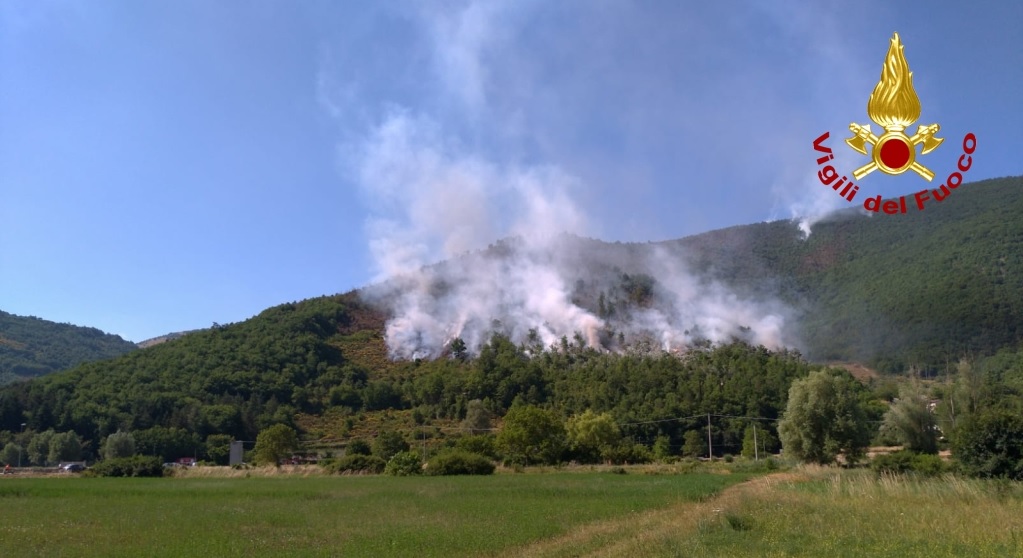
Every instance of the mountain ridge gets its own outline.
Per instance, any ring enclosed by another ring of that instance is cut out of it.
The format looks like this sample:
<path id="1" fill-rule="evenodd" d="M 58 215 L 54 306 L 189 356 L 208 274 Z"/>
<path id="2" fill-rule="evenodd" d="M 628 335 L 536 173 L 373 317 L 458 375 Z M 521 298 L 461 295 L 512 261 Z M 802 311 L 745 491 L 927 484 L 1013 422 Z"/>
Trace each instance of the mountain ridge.
<path id="1" fill-rule="evenodd" d="M 32 316 L 22 316 L 0 311 L 0 385 L 43 375 L 70 368 L 80 363 L 116 357 L 137 349 L 136 345 L 116 335 L 103 332 L 96 328 L 55 322 Z"/>

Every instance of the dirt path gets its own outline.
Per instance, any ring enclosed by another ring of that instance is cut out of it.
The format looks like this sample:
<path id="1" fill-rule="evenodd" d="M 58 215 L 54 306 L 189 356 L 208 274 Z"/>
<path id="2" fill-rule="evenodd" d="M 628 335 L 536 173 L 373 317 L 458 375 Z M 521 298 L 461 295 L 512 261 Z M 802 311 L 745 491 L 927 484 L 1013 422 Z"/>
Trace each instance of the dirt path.
<path id="1" fill-rule="evenodd" d="M 778 484 L 794 482 L 803 478 L 799 473 L 781 472 L 762 477 L 728 488 L 706 502 L 695 503 L 687 502 L 614 519 L 587 524 L 562 535 L 510 550 L 506 556 L 551 557 L 580 556 L 609 557 L 645 555 L 644 547 L 664 537 L 697 530 L 701 524 L 711 521 L 718 521 L 721 513 L 736 507 L 746 498 L 762 495 Z"/>

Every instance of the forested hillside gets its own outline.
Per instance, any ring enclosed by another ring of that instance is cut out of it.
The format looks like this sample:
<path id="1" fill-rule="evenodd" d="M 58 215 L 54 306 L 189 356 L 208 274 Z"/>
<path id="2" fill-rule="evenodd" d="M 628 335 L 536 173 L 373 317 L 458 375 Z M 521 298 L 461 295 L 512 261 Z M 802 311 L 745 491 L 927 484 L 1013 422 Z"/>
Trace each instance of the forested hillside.
<path id="1" fill-rule="evenodd" d="M 386 429 L 417 430 L 424 440 L 461 427 L 470 414 L 498 419 L 517 403 L 546 407 L 567 418 L 587 410 L 610 415 L 628 440 L 650 447 L 680 448 L 685 434 L 715 415 L 715 451 L 737 452 L 751 417 L 761 417 L 768 438 L 784 406 L 790 382 L 815 368 L 794 351 L 770 351 L 745 338 L 741 327 L 734 338 L 711 343 L 696 330 L 684 332 L 693 342 L 683 350 L 664 351 L 658 340 L 626 335 L 631 318 L 646 316 L 664 301 L 668 280 L 651 262 L 678 264 L 691 284 L 719 283 L 731 289 L 734 301 L 782 300 L 791 311 L 786 323 L 811 361 L 858 360 L 894 373 L 913 368 L 922 376 L 960 371 L 964 360 L 993 366 L 978 377 L 995 378 L 1001 369 L 1015 369 L 1023 324 L 1023 188 L 1019 177 L 963 185 L 946 203 L 907 215 L 867 217 L 850 211 L 818 225 L 806 240 L 792 223 L 778 222 L 737 227 L 670 242 L 643 244 L 611 244 L 568 236 L 551 256 L 576 272 L 571 299 L 603 320 L 595 342 L 577 333 L 547 345 L 533 328 L 522 343 L 511 343 L 507 324 L 493 321 L 486 341 L 475 355 L 458 339 L 438 348 L 438 359 L 389 360 L 385 334 L 388 317 L 377 300 L 357 292 L 279 305 L 245 321 L 200 331 L 112 360 L 82 364 L 69 371 L 0 389 L 0 431 L 11 437 L 25 423 L 30 433 L 75 431 L 95 452 L 103 439 L 119 430 L 135 432 L 140 440 L 176 433 L 197 444 L 213 435 L 252 440 L 261 429 L 278 422 L 296 426 L 307 441 L 330 447 L 358 435 L 372 436 Z M 515 241 L 506 241 L 446 265 L 472 267 L 475 258 L 499 258 L 515 250 Z M 444 292 L 443 284 L 425 292 Z"/>
<path id="2" fill-rule="evenodd" d="M 323 422 L 302 417 L 332 416 L 366 419 L 368 412 L 392 410 L 418 422 L 459 423 L 473 401 L 496 419 L 517 402 L 549 406 L 564 412 L 609 412 L 632 440 L 650 445 L 660 437 L 665 444 L 681 447 L 683 432 L 705 422 L 707 413 L 737 417 L 720 419 L 720 451 L 739 451 L 748 416 L 778 418 L 791 380 L 806 374 L 811 367 L 796 354 L 776 353 L 739 343 L 691 352 L 683 358 L 657 354 L 608 354 L 567 341 L 557 351 L 520 347 L 496 335 L 477 358 L 444 358 L 433 361 L 389 363 L 381 335 L 382 317 L 350 294 L 276 306 L 249 320 L 196 333 L 111 361 L 85 364 L 67 372 L 8 387 L 0 393 L 0 431 L 16 432 L 25 421 L 30 432 L 73 431 L 97 448 L 100 440 L 119 430 L 136 432 L 138 437 L 171 429 L 204 440 L 220 433 L 251 441 L 261 429 L 275 423 L 298 424 L 310 439 L 338 440 L 348 434 L 354 421 Z"/>
<path id="3" fill-rule="evenodd" d="M 694 265 L 740 288 L 763 291 L 776 288 L 786 300 L 800 309 L 799 336 L 809 359 L 867 361 L 882 370 L 896 372 L 912 367 L 926 371 L 941 371 L 964 356 L 979 356 L 1018 345 L 1023 336 L 1023 220 L 1023 176 L 964 184 L 947 201 L 901 215 L 867 215 L 850 210 L 815 226 L 805 242 L 790 222 L 775 222 L 721 230 L 668 243 L 684 248 Z"/>
<path id="4" fill-rule="evenodd" d="M 27 378 L 44 375 L 55 371 L 67 369 L 84 362 L 106 359 L 122 355 L 136 349 L 134 344 L 115 335 L 107 334 L 97 329 L 56 323 L 34 317 L 22 317 L 0 311 L 0 385 Z"/>

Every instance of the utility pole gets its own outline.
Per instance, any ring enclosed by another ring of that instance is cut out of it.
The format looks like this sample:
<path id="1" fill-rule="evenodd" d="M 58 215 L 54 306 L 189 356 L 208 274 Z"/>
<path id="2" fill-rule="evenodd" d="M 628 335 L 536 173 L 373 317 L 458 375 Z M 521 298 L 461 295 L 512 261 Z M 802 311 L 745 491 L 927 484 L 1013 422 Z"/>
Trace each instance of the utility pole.
<path id="1" fill-rule="evenodd" d="M 708 452 L 709 460 L 712 461 L 713 459 L 712 445 L 711 426 L 711 416 L 709 412 L 707 416 L 708 427 L 707 425 L 708 447 Z"/>
<path id="2" fill-rule="evenodd" d="M 22 456 L 24 441 L 24 437 L 22 436 L 21 444 L 18 445 L 19 449 L 18 466 L 19 470 L 21 468 L 21 464 Z M 27 423 L 21 423 L 21 431 L 23 435 L 25 428 Z"/>
<path id="3" fill-rule="evenodd" d="M 755 457 L 755 461 L 759 461 L 758 450 L 757 436 L 756 427 L 756 422 L 754 422 L 753 425 L 754 441 Z"/>

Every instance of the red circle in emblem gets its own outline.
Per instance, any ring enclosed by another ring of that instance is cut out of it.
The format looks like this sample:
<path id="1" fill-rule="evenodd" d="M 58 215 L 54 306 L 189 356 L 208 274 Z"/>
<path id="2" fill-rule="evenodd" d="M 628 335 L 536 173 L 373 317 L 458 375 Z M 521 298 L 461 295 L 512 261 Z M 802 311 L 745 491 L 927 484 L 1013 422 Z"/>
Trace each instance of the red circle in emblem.
<path id="1" fill-rule="evenodd" d="M 887 166 L 892 169 L 902 169 L 909 162 L 910 156 L 910 148 L 904 140 L 895 136 L 886 140 L 880 147 L 880 160 Z"/>

